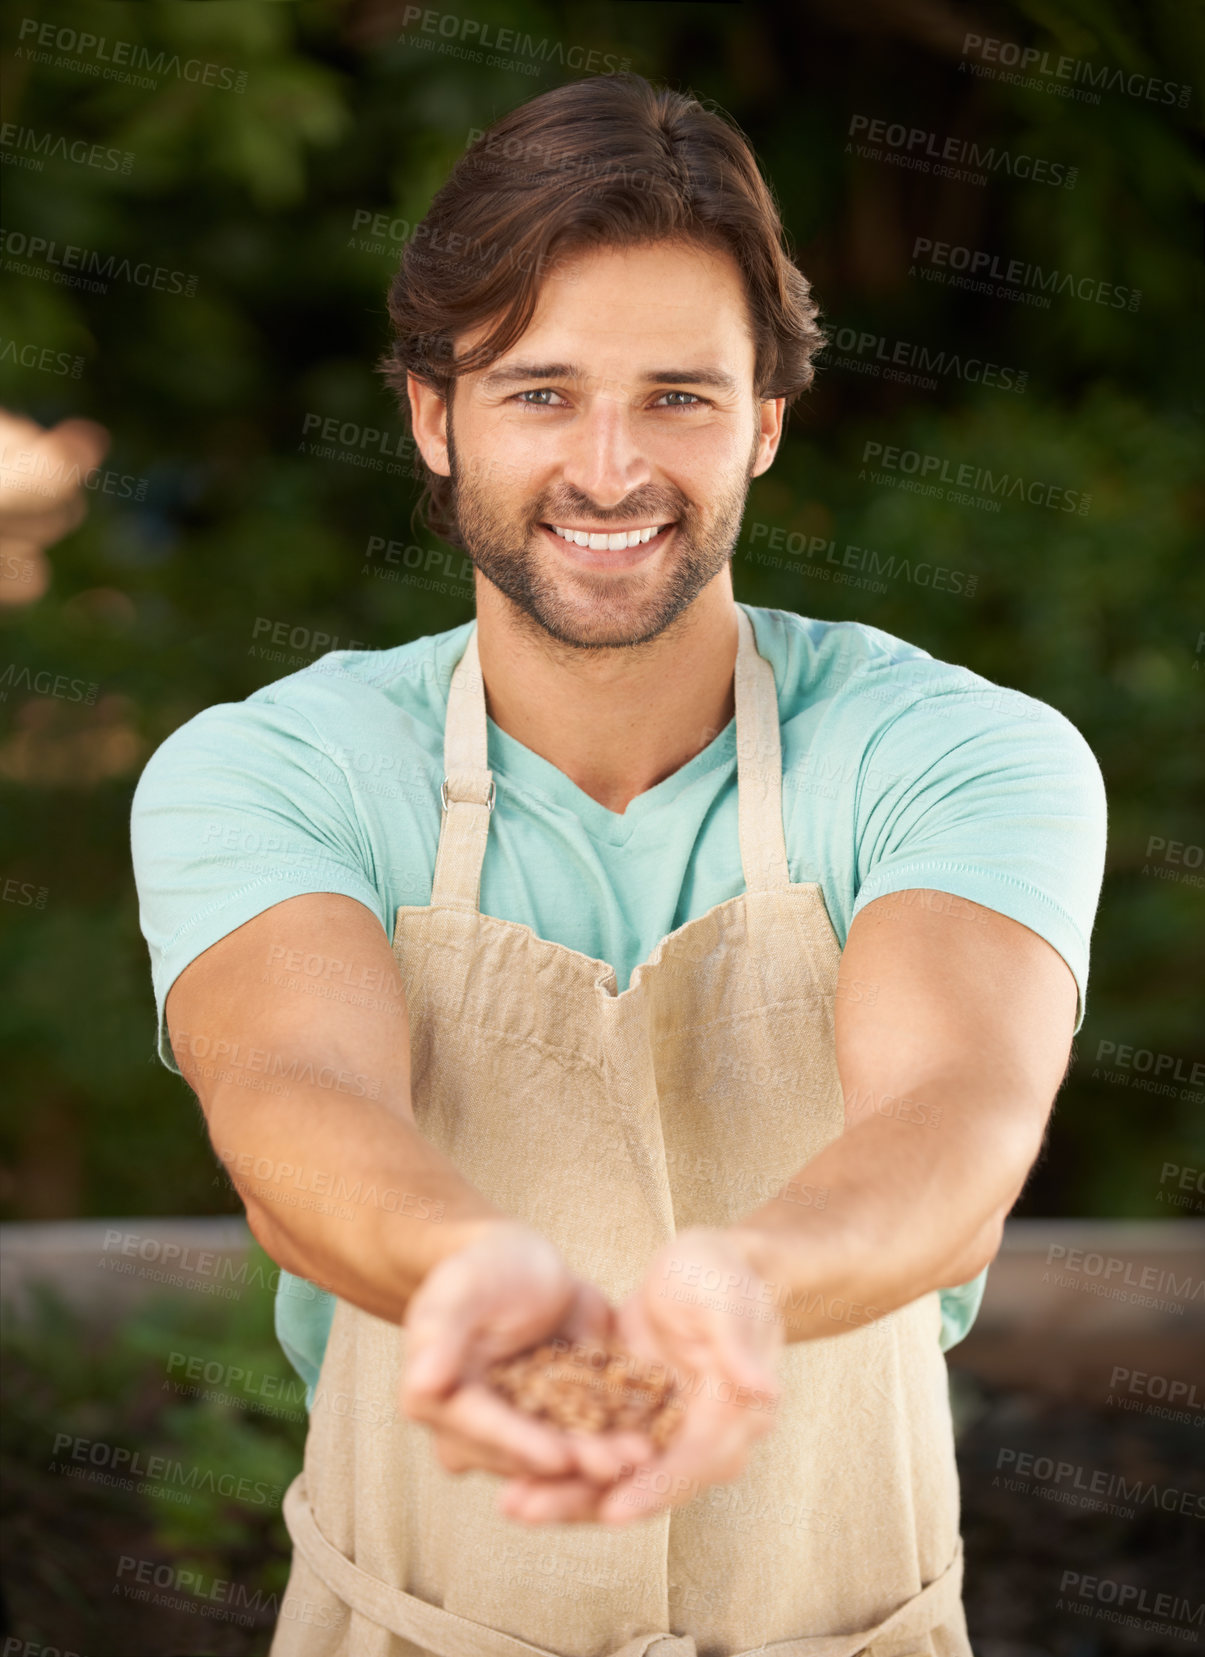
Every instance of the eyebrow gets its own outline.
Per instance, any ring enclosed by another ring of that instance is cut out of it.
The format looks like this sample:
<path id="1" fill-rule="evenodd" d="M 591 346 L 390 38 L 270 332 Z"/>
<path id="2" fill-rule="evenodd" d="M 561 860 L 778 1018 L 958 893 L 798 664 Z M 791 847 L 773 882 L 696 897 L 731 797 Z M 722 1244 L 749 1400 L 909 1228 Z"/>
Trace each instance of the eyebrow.
<path id="1" fill-rule="evenodd" d="M 577 365 L 562 363 L 521 363 L 509 365 L 490 371 L 481 378 L 481 387 L 491 389 L 538 380 L 582 380 L 590 377 Z M 689 369 L 654 369 L 640 376 L 640 383 L 650 385 L 670 383 L 676 385 L 704 386 L 733 394 L 739 393 L 741 388 L 735 378 L 719 367 L 708 365 Z"/>

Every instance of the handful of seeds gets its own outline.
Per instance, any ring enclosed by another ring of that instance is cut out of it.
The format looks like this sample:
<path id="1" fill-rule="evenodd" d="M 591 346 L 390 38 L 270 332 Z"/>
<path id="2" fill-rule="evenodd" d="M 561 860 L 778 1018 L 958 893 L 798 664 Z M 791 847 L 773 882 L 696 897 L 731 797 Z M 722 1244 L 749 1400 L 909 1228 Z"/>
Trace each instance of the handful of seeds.
<path id="1" fill-rule="evenodd" d="M 661 1365 L 644 1362 L 616 1347 L 588 1347 L 555 1340 L 490 1365 L 487 1381 L 516 1408 L 564 1430 L 597 1433 L 616 1429 L 645 1433 L 659 1451 L 664 1449 L 681 1425 L 683 1403 Z"/>

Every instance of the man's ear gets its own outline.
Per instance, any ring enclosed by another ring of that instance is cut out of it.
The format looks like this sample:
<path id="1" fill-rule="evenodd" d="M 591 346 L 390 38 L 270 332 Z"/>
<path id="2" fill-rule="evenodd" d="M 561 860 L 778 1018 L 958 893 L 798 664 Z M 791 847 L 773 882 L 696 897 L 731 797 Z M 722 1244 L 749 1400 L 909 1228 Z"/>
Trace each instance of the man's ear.
<path id="1" fill-rule="evenodd" d="M 758 405 L 760 426 L 755 459 L 751 474 L 754 478 L 764 473 L 772 463 L 782 436 L 785 406 L 785 398 L 762 400 Z"/>
<path id="2" fill-rule="evenodd" d="M 412 373 L 407 373 L 407 391 L 415 440 L 423 459 L 430 471 L 443 476 L 451 476 L 447 440 L 447 401 L 438 391 L 421 381 Z"/>

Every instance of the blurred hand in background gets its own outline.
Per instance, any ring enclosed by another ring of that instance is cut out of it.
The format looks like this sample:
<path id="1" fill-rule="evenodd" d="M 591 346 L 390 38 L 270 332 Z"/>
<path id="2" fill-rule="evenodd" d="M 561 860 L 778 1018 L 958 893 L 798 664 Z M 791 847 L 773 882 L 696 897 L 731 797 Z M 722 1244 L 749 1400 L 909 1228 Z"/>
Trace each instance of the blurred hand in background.
<path id="1" fill-rule="evenodd" d="M 46 593 L 52 572 L 44 550 L 80 525 L 87 513 L 84 479 L 108 451 L 112 435 L 101 424 L 82 417 L 67 418 L 47 429 L 34 420 L 0 407 L 0 605 L 15 606 L 34 602 Z"/>

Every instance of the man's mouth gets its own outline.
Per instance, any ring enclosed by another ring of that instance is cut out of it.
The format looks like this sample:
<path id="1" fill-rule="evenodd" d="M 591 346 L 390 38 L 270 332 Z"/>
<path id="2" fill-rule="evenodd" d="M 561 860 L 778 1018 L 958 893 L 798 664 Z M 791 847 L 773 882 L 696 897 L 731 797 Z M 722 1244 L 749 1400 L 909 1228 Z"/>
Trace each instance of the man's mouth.
<path id="1" fill-rule="evenodd" d="M 617 552 L 645 545 L 673 527 L 672 523 L 654 523 L 623 529 L 598 528 L 593 526 L 546 524 L 541 526 L 571 545 L 595 551 Z"/>

